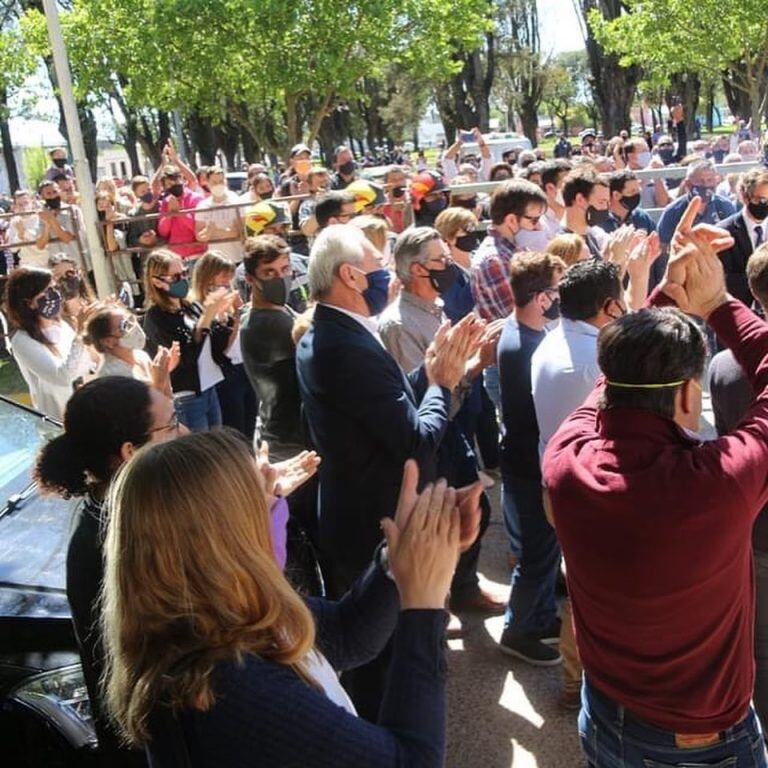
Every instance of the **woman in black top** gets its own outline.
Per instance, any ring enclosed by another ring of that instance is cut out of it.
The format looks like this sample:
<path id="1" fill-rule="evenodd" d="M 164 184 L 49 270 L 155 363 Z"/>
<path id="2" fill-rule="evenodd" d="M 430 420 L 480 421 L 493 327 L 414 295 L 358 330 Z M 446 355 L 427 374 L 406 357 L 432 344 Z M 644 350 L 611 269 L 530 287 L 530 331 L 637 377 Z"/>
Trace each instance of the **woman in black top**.
<path id="1" fill-rule="evenodd" d="M 93 380 L 75 392 L 67 403 L 64 419 L 65 432 L 42 448 L 37 460 L 36 477 L 43 491 L 66 497 L 83 497 L 67 552 L 67 593 L 99 743 L 100 762 L 106 766 L 142 766 L 146 764 L 142 753 L 123 748 L 104 712 L 99 682 L 103 669 L 103 650 L 97 601 L 103 578 L 103 556 L 104 495 L 114 474 L 135 449 L 146 443 L 172 439 L 187 431 L 178 422 L 172 400 L 138 379 L 116 376 Z"/>
<path id="2" fill-rule="evenodd" d="M 243 363 L 239 335 L 243 302 L 237 293 L 227 312 L 216 317 L 211 327 L 211 350 L 214 361 L 221 369 L 224 379 L 216 385 L 224 425 L 237 429 L 251 441 L 254 435 L 258 405 L 256 394 L 247 377 Z M 236 266 L 219 251 L 210 250 L 196 262 L 192 277 L 192 298 L 200 303 L 217 291 L 231 291 Z"/>
<path id="3" fill-rule="evenodd" d="M 203 303 L 190 302 L 186 299 L 189 289 L 187 274 L 181 259 L 175 254 L 166 250 L 157 250 L 150 255 L 145 268 L 145 292 L 148 309 L 144 321 L 144 330 L 147 337 L 147 350 L 152 356 L 158 346 L 170 347 L 175 340 L 180 346 L 180 361 L 170 377 L 180 421 L 193 431 L 204 431 L 221 424 L 221 410 L 215 386 L 225 377 L 214 360 L 210 336 L 218 334 L 216 317 L 229 312 L 237 296 L 236 292 L 221 288 L 207 295 Z"/>

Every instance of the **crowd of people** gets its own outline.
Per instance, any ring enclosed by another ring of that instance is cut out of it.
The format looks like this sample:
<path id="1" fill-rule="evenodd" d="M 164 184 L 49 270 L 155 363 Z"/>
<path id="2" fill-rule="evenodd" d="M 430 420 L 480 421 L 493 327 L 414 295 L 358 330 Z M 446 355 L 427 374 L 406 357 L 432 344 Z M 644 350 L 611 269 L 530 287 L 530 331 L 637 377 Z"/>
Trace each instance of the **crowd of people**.
<path id="1" fill-rule="evenodd" d="M 479 130 L 472 133 L 479 155 L 465 155 L 462 132 L 433 169 L 389 165 L 381 184 L 362 178 L 350 148 L 336 149 L 333 170 L 318 167 L 308 145 L 293 146 L 281 179 L 259 164 L 249 167 L 247 189 L 237 196 L 220 167 L 187 168 L 169 144 L 153 178 L 135 177 L 128 189 L 101 182 L 96 196 L 106 244 L 131 291 L 97 301 L 90 285 L 88 254 L 77 241 L 77 195 L 63 149 L 38 193 L 45 206 L 31 239 L 32 193 L 17 193 L 8 230 L 25 239 L 9 257 L 3 301 L 12 352 L 38 409 L 63 421 L 63 432 L 39 454 L 36 477 L 47 492 L 83 498 L 67 556 L 67 589 L 105 765 L 169 765 L 439 766 L 445 761 L 445 636 L 461 634 L 464 613 L 505 614 L 499 650 L 533 666 L 563 665 L 561 707 L 580 711 L 578 727 L 589 766 L 767 765 L 760 718 L 768 717 L 768 556 L 762 509 L 768 501 L 768 329 L 763 318 L 768 298 L 768 170 L 757 164 L 732 182 L 719 176 L 714 161 L 756 161 L 760 150 L 752 139 L 741 139 L 738 158 L 719 157 L 721 141 L 687 143 L 681 107 L 673 108 L 671 133 L 604 140 L 587 131 L 576 148 L 563 136 L 551 160 L 527 149 L 495 162 Z M 476 568 L 492 509 L 486 489 L 500 478 L 512 587 L 507 601 L 482 589 Z M 709 372 L 718 439 L 699 437 L 703 390 Z M 323 588 L 308 589 L 297 553 L 301 541 L 315 554 Z M 683 165 L 684 177 L 647 179 L 636 170 Z M 496 181 L 489 195 L 471 185 Z"/>

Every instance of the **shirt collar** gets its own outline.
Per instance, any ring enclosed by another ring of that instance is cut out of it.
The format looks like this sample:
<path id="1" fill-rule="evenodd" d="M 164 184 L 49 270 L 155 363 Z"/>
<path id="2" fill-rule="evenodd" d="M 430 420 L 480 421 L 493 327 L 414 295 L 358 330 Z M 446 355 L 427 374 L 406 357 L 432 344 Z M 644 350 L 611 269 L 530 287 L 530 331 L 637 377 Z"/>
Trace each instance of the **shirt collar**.
<path id="1" fill-rule="evenodd" d="M 400 295 L 400 302 L 409 304 L 419 309 L 428 313 L 439 317 L 443 315 L 442 302 L 439 298 L 435 301 L 429 301 L 408 291 L 403 290 Z"/>
<path id="2" fill-rule="evenodd" d="M 585 321 L 571 320 L 561 316 L 561 325 L 564 333 L 572 333 L 596 337 L 599 335 L 599 329 L 595 326 Z"/>
<path id="3" fill-rule="evenodd" d="M 325 306 L 342 313 L 353 319 L 361 325 L 377 339 L 381 344 L 381 339 L 379 335 L 378 320 L 376 317 L 365 316 L 342 307 L 335 305 L 321 302 L 321 306 Z"/>
<path id="4" fill-rule="evenodd" d="M 490 225 L 487 230 L 487 234 L 491 236 L 498 244 L 501 244 L 509 250 L 516 251 L 516 247 L 513 241 L 502 235 L 494 225 Z"/>

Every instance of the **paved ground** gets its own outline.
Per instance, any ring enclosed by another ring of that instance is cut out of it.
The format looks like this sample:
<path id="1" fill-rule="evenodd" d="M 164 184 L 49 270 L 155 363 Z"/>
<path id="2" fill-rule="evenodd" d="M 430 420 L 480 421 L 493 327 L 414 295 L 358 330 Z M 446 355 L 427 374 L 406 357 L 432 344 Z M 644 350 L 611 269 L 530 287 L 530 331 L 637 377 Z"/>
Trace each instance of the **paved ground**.
<path id="1" fill-rule="evenodd" d="M 464 621 L 463 639 L 449 641 L 449 659 L 448 768 L 580 768 L 585 765 L 579 750 L 575 713 L 564 712 L 556 705 L 561 683 L 561 668 L 535 668 L 501 653 L 496 646 L 502 630 L 503 616 L 489 619 L 473 618 Z M 499 484 L 490 491 L 493 504 L 492 522 L 483 540 L 480 569 L 493 588 L 501 590 L 510 582 L 506 563 L 507 544 L 499 504 Z M 714 437 L 713 422 L 708 396 L 705 392 L 703 419 L 700 430 L 703 437 Z"/>

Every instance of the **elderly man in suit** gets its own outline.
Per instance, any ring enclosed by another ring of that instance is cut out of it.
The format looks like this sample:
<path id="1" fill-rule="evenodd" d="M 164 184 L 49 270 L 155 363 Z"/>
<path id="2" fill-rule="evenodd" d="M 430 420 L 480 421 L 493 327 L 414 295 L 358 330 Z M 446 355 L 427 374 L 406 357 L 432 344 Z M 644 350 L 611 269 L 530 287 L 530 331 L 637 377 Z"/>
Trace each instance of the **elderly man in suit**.
<path id="1" fill-rule="evenodd" d="M 719 226 L 727 230 L 734 239 L 734 246 L 718 255 L 724 267 L 728 292 L 751 308 L 755 300 L 749 288 L 746 273 L 746 264 L 753 251 L 767 241 L 768 227 L 768 171 L 764 167 L 745 172 L 740 184 L 740 191 L 743 207 L 740 211 L 721 222 Z"/>
<path id="2" fill-rule="evenodd" d="M 297 347 L 297 367 L 299 386 L 312 443 L 321 456 L 319 507 L 319 545 L 329 593 L 332 597 L 341 596 L 368 564 L 381 539 L 380 520 L 395 510 L 405 459 L 415 458 L 420 466 L 422 480 L 435 479 L 437 452 L 449 419 L 452 392 L 464 376 L 468 361 L 477 353 L 485 324 L 470 315 L 451 329 L 444 323 L 426 353 L 423 366 L 408 377 L 385 348 L 379 335 L 376 317 L 387 305 L 390 274 L 384 267 L 383 256 L 356 227 L 338 224 L 325 228 L 314 242 L 310 256 L 309 283 L 312 296 L 318 301 L 312 325 Z M 346 683 L 360 715 L 374 719 L 379 706 L 385 661 L 378 660 L 356 672 Z M 413 389 L 425 392 L 418 402 Z"/>

